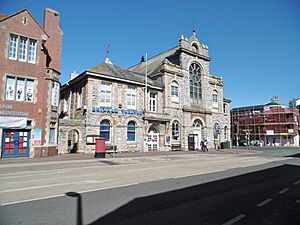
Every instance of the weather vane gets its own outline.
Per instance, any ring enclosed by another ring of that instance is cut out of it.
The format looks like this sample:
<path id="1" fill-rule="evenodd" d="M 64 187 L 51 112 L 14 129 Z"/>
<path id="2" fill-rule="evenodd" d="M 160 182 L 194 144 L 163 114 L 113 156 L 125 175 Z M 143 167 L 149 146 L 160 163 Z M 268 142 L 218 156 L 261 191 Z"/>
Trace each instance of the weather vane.
<path id="1" fill-rule="evenodd" d="M 106 57 L 107 59 L 110 51 L 110 44 L 108 43 L 106 50 Z"/>

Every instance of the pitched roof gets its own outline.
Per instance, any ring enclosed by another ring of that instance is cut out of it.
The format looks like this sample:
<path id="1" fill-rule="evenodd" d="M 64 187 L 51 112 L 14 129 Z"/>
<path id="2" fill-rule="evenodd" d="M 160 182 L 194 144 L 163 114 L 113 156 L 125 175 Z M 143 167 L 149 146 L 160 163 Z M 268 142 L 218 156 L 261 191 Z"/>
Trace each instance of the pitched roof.
<path id="1" fill-rule="evenodd" d="M 111 79 L 117 78 L 125 81 L 129 81 L 138 82 L 144 84 L 145 82 L 145 75 L 140 73 L 135 72 L 123 69 L 117 66 L 110 62 L 108 58 L 107 58 L 105 62 L 89 69 L 85 71 L 99 74 L 100 75 L 105 75 L 111 77 Z M 148 84 L 157 87 L 162 87 L 161 83 L 156 80 L 149 78 L 148 79 Z"/>
<path id="2" fill-rule="evenodd" d="M 155 56 L 147 60 L 147 68 L 148 74 L 150 74 L 157 70 L 157 68 L 161 66 L 164 59 L 170 56 L 175 54 L 175 52 L 181 47 L 177 46 L 175 47 L 170 49 Z M 146 63 L 143 62 L 133 66 L 128 69 L 129 71 L 133 71 L 139 73 L 145 74 L 146 70 Z"/>
<path id="3" fill-rule="evenodd" d="M 49 37 L 49 36 L 42 26 L 40 25 L 30 12 L 30 11 L 25 8 L 26 9 L 23 9 L 15 13 L 8 16 L 6 16 L 2 14 L 2 16 L 0 13 L 0 22 L 1 22 L 14 16 L 21 13 L 26 11 L 32 18 L 44 33 Z"/>

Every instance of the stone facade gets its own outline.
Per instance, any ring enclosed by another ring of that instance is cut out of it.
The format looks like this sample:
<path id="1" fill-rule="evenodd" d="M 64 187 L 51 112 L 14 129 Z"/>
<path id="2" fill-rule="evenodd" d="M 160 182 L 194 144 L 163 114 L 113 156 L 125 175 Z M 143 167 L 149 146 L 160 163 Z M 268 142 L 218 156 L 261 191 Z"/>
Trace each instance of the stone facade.
<path id="1" fill-rule="evenodd" d="M 209 148 L 219 148 L 221 142 L 230 141 L 230 100 L 225 99 L 223 95 L 223 78 L 209 75 L 209 63 L 211 59 L 208 54 L 208 47 L 199 42 L 194 32 L 189 40 L 181 35 L 178 46 L 125 70 L 115 66 L 107 57 L 106 62 L 88 70 L 77 76 L 73 75 L 70 81 L 62 87 L 60 106 L 61 110 L 59 152 L 64 153 L 75 151 L 89 153 L 94 153 L 95 147 L 93 137 L 109 135 L 106 146 L 117 146 L 117 151 L 148 151 L 157 150 L 161 151 L 199 149 L 201 140 L 207 139 Z M 127 105 L 131 96 L 127 90 L 134 90 L 134 106 Z M 130 131 L 130 122 L 135 125 L 134 130 L 134 139 Z M 110 124 L 105 128 L 100 125 L 104 120 Z M 108 89 L 109 102 L 105 102 L 105 93 Z M 147 81 L 144 79 L 147 71 Z M 103 131 L 107 128 L 110 131 Z"/>

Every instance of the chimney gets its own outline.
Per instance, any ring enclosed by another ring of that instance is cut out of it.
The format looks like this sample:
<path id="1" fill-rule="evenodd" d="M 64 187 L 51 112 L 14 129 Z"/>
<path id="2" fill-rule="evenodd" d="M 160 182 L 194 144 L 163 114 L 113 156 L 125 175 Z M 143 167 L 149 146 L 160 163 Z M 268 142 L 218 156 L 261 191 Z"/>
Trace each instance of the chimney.
<path id="1" fill-rule="evenodd" d="M 45 42 L 45 46 L 47 49 L 51 58 L 51 61 L 48 66 L 53 69 L 54 69 L 59 72 L 60 72 L 61 57 L 62 45 L 62 39 L 63 33 L 60 27 L 60 14 L 55 10 L 48 8 L 46 8 L 44 12 L 44 29 L 49 36 L 49 39 Z"/>

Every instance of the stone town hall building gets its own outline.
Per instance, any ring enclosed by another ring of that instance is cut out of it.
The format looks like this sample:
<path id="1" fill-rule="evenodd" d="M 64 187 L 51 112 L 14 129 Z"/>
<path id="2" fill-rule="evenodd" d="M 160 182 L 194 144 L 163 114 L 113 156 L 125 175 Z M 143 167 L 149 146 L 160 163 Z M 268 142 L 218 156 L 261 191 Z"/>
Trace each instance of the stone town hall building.
<path id="1" fill-rule="evenodd" d="M 116 146 L 118 151 L 151 151 L 156 150 L 161 151 L 199 149 L 201 140 L 207 139 L 210 147 L 218 147 L 220 143 L 230 139 L 230 101 L 223 96 L 223 78 L 211 75 L 209 71 L 209 63 L 211 59 L 208 54 L 208 47 L 200 43 L 194 31 L 190 39 L 180 36 L 179 45 L 157 55 L 126 70 L 119 67 L 106 58 L 105 62 L 87 70 L 79 75 L 73 74 L 70 81 L 61 87 L 60 106 L 59 153 L 78 152 L 93 153 L 95 148 L 95 137 L 106 137 L 106 146 Z"/>

